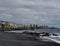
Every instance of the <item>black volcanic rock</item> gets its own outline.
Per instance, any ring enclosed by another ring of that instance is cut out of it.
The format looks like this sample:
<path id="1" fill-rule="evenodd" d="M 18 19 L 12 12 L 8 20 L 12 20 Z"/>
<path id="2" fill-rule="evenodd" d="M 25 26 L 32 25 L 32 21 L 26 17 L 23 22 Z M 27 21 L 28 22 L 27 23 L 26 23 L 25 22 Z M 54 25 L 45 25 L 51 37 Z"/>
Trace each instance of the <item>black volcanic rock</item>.
<path id="1" fill-rule="evenodd" d="M 46 32 L 43 32 L 39 34 L 42 36 L 50 36 L 50 34 Z"/>
<path id="2" fill-rule="evenodd" d="M 59 36 L 57 34 L 53 34 L 53 36 Z"/>

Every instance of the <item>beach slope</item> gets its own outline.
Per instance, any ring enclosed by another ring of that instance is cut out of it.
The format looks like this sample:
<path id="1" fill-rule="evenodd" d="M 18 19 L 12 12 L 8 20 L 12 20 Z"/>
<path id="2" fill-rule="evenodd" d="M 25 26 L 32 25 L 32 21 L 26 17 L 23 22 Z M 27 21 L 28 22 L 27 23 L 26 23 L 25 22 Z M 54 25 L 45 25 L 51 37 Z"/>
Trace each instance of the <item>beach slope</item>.
<path id="1" fill-rule="evenodd" d="M 21 34 L 17 33 L 13 33 L 9 32 L 11 33 L 5 32 L 0 32 L 0 46 L 60 46 L 60 44 L 58 44 L 54 42 L 46 42 L 39 40 L 32 39 L 25 36 Z"/>

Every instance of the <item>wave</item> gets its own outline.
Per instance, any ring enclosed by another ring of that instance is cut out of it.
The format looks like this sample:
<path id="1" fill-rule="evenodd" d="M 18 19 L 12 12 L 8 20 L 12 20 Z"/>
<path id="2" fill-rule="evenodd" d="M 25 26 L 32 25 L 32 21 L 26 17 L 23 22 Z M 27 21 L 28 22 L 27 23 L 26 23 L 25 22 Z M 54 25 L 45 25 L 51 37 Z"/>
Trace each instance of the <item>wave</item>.
<path id="1" fill-rule="evenodd" d="M 46 37 L 42 37 L 44 38 L 55 42 L 60 44 L 60 35 L 56 36 L 51 35 L 51 36 Z"/>
<path id="2" fill-rule="evenodd" d="M 54 33 L 57 34 L 58 36 L 53 36 L 54 35 L 48 36 L 46 37 L 44 36 L 44 37 L 42 37 L 40 36 L 41 39 L 43 39 L 43 41 L 53 41 L 60 44 L 60 32 L 59 33 Z M 5 32 L 15 32 L 15 33 L 22 33 L 23 31 L 5 31 Z M 34 32 L 34 31 L 31 31 L 31 32 Z M 51 32 L 51 34 L 54 34 Z M 25 31 L 25 30 L 24 30 Z M 39 31 L 38 31 L 39 32 Z"/>

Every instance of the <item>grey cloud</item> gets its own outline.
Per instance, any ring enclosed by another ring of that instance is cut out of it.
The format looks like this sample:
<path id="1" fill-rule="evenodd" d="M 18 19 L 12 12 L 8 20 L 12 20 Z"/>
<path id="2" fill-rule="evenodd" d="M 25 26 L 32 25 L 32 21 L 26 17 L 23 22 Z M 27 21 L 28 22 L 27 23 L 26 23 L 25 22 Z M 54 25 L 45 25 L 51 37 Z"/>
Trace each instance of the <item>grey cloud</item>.
<path id="1" fill-rule="evenodd" d="M 0 0 L 0 19 L 5 18 L 5 19 L 2 20 L 8 20 L 9 21 L 11 20 L 11 21 L 19 22 L 20 23 L 21 22 L 22 23 L 50 24 L 50 23 L 53 24 L 53 23 L 60 23 L 60 3 L 59 2 L 60 0 Z M 9 15 L 11 18 L 9 18 Z M 4 15 L 4 14 L 6 14 Z M 5 16 L 5 17 L 4 17 Z"/>

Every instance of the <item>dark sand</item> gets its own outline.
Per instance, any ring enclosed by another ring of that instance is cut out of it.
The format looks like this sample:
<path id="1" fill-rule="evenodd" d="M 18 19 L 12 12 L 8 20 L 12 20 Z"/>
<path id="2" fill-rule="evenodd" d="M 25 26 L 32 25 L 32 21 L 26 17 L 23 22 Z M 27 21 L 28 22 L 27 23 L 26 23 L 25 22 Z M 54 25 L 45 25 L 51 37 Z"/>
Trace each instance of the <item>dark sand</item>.
<path id="1" fill-rule="evenodd" d="M 44 42 L 40 40 L 35 40 L 27 37 L 21 34 L 13 33 L 4 32 L 0 32 L 0 46 L 60 46 L 60 44 L 58 44 L 54 42 Z"/>

